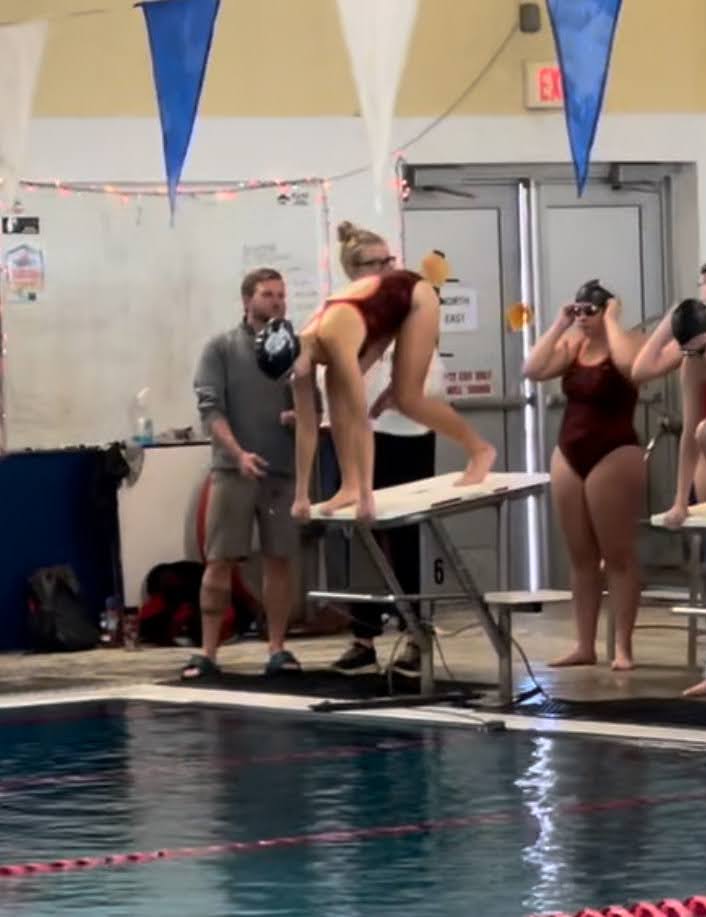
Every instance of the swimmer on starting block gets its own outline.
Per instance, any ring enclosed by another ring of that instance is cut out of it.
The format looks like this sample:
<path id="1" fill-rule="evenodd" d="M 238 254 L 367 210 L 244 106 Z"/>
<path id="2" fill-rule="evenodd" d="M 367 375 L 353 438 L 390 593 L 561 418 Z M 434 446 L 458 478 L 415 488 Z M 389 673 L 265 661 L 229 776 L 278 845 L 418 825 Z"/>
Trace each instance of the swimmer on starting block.
<path id="1" fill-rule="evenodd" d="M 665 524 L 671 528 L 679 528 L 686 519 L 692 486 L 695 490 L 697 501 L 706 499 L 706 317 L 706 265 L 703 265 L 700 277 L 700 299 L 686 299 L 667 313 L 652 334 L 638 356 L 633 367 L 633 378 L 640 383 L 654 380 L 680 367 L 680 384 L 682 407 L 682 430 L 680 440 L 676 491 L 673 505 L 666 515 Z"/>
<path id="2" fill-rule="evenodd" d="M 309 487 L 317 440 L 317 423 L 311 379 L 317 364 L 324 364 L 333 437 L 339 459 L 342 483 L 338 493 L 325 505 L 328 512 L 356 503 L 356 518 L 362 521 L 374 519 L 373 474 L 374 447 L 363 375 L 394 341 L 395 349 L 391 382 L 384 398 L 378 399 L 378 410 L 392 403 L 400 413 L 462 445 L 469 459 L 458 485 L 481 483 L 494 464 L 497 452 L 449 404 L 424 394 L 425 380 L 439 334 L 440 300 L 433 286 L 412 270 L 399 269 L 357 280 L 327 299 L 298 336 L 288 320 L 271 320 L 258 336 L 256 344 L 257 357 L 261 370 L 274 379 L 292 371 L 296 414 L 296 494 L 291 514 L 302 522 L 310 517 Z"/>
<path id="3" fill-rule="evenodd" d="M 633 366 L 633 376 L 639 381 L 648 381 L 662 376 L 679 367 L 682 408 L 682 430 L 680 439 L 676 491 L 673 505 L 665 516 L 664 523 L 668 528 L 679 529 L 689 513 L 690 496 L 693 488 L 697 500 L 706 500 L 706 303 L 706 263 L 700 270 L 699 287 L 700 299 L 685 299 L 666 314 L 648 340 Z M 706 696 L 706 678 L 683 691 L 684 696 Z"/>

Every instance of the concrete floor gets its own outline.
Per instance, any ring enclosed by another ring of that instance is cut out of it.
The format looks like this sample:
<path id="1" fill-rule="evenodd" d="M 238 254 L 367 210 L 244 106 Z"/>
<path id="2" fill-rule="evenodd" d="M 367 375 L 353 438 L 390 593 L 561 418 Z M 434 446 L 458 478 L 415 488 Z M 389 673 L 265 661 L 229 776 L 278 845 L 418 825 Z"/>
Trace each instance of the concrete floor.
<path id="1" fill-rule="evenodd" d="M 603 622 L 599 639 L 600 662 L 597 666 L 555 670 L 545 664 L 572 646 L 573 627 L 568 606 L 561 604 L 547 607 L 541 615 L 516 615 L 513 634 L 527 654 L 539 682 L 550 697 L 580 700 L 640 697 L 677 697 L 682 689 L 701 678 L 701 670 L 686 667 L 686 632 L 684 619 L 671 614 L 668 608 L 644 608 L 639 615 L 635 641 L 636 668 L 632 672 L 613 673 L 606 661 Z M 0 654 L 0 692 L 55 691 L 64 688 L 151 683 L 174 679 L 191 653 L 189 649 L 144 647 L 132 652 L 121 649 L 100 649 L 85 653 L 44 655 Z M 497 661 L 484 633 L 477 625 L 456 636 L 453 632 L 476 620 L 468 612 L 449 608 L 436 617 L 444 657 L 455 679 L 493 682 L 497 681 Z M 335 659 L 349 642 L 346 634 L 329 637 L 292 639 L 290 646 L 305 668 L 320 669 Z M 260 673 L 266 659 L 266 645 L 259 640 L 249 639 L 222 649 L 220 661 L 225 671 Z M 399 636 L 392 626 L 378 642 L 379 659 L 384 665 Z M 515 690 L 523 690 L 531 685 L 521 659 L 515 654 Z M 436 669 L 439 678 L 448 678 L 437 652 Z M 699 662 L 703 661 L 706 649 L 700 644 Z"/>

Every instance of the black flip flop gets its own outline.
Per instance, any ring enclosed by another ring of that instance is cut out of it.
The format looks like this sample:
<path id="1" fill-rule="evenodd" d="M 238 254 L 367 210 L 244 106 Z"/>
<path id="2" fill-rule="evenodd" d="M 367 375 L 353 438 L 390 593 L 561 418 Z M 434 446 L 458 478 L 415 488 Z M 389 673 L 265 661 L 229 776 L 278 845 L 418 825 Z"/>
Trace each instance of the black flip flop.
<path id="1" fill-rule="evenodd" d="M 182 681 L 186 682 L 199 681 L 205 679 L 212 679 L 222 677 L 222 671 L 214 662 L 204 655 L 197 654 L 192 656 L 186 665 L 182 668 L 180 677 Z M 191 669 L 196 669 L 197 673 L 189 676 L 184 673 Z"/>

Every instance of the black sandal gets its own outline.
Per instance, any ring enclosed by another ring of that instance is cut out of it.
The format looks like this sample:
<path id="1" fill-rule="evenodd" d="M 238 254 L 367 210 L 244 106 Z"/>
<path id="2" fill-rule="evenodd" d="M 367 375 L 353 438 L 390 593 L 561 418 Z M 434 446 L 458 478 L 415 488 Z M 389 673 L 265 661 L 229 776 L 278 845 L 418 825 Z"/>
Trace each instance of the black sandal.
<path id="1" fill-rule="evenodd" d="M 187 664 L 181 670 L 181 680 L 188 682 L 222 677 L 222 671 L 215 663 L 206 656 L 198 654 L 191 657 Z M 186 672 L 192 669 L 196 669 L 195 674 L 187 675 Z"/>

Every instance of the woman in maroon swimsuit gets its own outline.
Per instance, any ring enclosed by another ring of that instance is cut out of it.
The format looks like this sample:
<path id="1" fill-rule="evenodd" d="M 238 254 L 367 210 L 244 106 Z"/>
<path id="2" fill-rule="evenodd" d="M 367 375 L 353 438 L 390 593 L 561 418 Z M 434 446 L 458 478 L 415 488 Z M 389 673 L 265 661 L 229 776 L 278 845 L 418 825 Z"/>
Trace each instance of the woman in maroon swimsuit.
<path id="1" fill-rule="evenodd" d="M 682 430 L 680 438 L 676 490 L 673 506 L 668 510 L 665 521 L 669 528 L 680 528 L 686 517 L 692 486 L 698 503 L 706 499 L 706 363 L 703 352 L 706 315 L 706 263 L 701 268 L 699 279 L 699 300 L 686 300 L 669 311 L 652 333 L 633 366 L 633 379 L 643 383 L 659 378 L 679 368 L 682 406 Z M 675 336 L 675 323 L 679 341 Z"/>
<path id="2" fill-rule="evenodd" d="M 646 485 L 644 457 L 632 422 L 638 393 L 631 380 L 631 367 L 645 337 L 641 334 L 623 331 L 619 323 L 619 302 L 596 281 L 590 281 L 577 292 L 576 302 L 564 307 L 550 329 L 538 340 L 526 362 L 524 374 L 537 382 L 560 377 L 567 401 L 558 441 L 551 460 L 552 496 L 568 549 L 578 642 L 574 650 L 552 664 L 557 665 L 587 665 L 596 663 L 595 640 L 603 587 L 601 561 L 605 564 L 611 605 L 616 621 L 616 651 L 613 669 L 632 669 L 632 633 L 639 603 L 640 583 L 636 546 L 636 533 Z"/>
<path id="3" fill-rule="evenodd" d="M 326 365 L 330 415 L 336 420 L 332 428 L 343 481 L 341 489 L 328 503 L 329 511 L 356 503 L 356 517 L 364 521 L 374 518 L 373 481 L 373 438 L 367 404 L 363 373 L 396 341 L 390 394 L 397 409 L 413 420 L 457 442 L 465 451 L 469 461 L 458 482 L 462 486 L 482 481 L 494 463 L 497 451 L 474 431 L 448 403 L 426 396 L 424 385 L 439 332 L 440 304 L 435 289 L 418 274 L 407 270 L 393 270 L 380 275 L 360 278 L 329 299 L 297 337 L 288 321 L 271 321 L 255 342 L 259 364 L 265 373 L 278 378 L 294 368 L 294 392 L 297 415 L 296 438 L 296 464 L 297 488 L 292 514 L 303 521 L 310 517 L 309 486 L 317 439 L 317 427 L 312 380 L 317 364 Z"/>
<path id="4" fill-rule="evenodd" d="M 641 351 L 633 366 L 633 378 L 641 382 L 647 382 L 665 375 L 679 367 L 680 375 L 682 430 L 680 438 L 676 488 L 673 506 L 665 515 L 665 524 L 671 528 L 680 528 L 686 519 L 692 491 L 697 503 L 706 499 L 706 265 L 701 266 L 699 281 L 699 300 L 689 299 L 683 301 L 668 312 L 654 331 Z M 706 669 L 704 678 L 684 691 L 685 696 L 706 696 Z"/>

